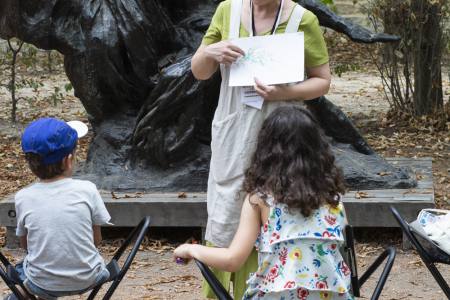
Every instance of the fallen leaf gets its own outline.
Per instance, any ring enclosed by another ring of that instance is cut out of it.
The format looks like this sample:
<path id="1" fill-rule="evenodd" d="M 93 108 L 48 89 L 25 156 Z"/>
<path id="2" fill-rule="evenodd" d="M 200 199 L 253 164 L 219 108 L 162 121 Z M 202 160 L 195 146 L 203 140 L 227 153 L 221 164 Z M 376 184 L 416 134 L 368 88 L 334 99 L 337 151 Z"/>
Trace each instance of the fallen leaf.
<path id="1" fill-rule="evenodd" d="M 385 176 L 392 175 L 392 172 L 380 172 L 376 174 L 380 176 Z"/>
<path id="2" fill-rule="evenodd" d="M 369 194 L 367 192 L 363 192 L 359 191 L 355 193 L 355 198 L 358 199 L 365 198 L 369 198 Z"/>

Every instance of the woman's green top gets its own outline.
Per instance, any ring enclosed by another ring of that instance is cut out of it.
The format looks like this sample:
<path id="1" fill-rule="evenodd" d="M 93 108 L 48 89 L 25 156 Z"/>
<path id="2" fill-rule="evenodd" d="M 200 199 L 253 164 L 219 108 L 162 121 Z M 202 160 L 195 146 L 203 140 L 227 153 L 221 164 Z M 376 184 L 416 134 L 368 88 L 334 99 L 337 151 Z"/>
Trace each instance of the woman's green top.
<path id="1" fill-rule="evenodd" d="M 305 67 L 316 67 L 324 64 L 329 61 L 328 53 L 321 29 L 317 18 L 311 11 L 306 10 L 298 29 L 299 32 L 304 32 L 305 46 Z M 231 0 L 227 0 L 220 3 L 213 17 L 210 25 L 203 39 L 202 44 L 204 45 L 208 45 L 219 42 L 223 40 L 227 40 L 229 35 L 231 7 Z M 288 20 L 278 26 L 276 33 L 284 33 L 288 22 Z M 248 37 L 249 34 L 241 23 L 240 30 L 240 37 Z M 266 35 L 270 34 L 270 31 L 263 34 Z"/>

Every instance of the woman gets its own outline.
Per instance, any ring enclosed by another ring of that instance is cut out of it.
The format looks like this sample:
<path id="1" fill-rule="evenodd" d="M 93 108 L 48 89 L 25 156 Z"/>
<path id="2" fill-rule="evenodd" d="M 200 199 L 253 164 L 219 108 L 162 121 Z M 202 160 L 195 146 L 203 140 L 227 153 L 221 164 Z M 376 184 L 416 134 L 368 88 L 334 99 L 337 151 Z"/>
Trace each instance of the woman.
<path id="1" fill-rule="evenodd" d="M 222 81 L 219 101 L 212 124 L 212 136 L 211 147 L 212 153 L 207 195 L 208 213 L 208 220 L 205 238 L 209 246 L 228 247 L 237 229 L 244 195 L 241 191 L 244 174 L 255 147 L 257 135 L 265 118 L 277 107 L 285 105 L 302 105 L 302 101 L 317 98 L 327 93 L 330 85 L 330 73 L 327 49 L 316 16 L 291 0 L 226 0 L 219 5 L 200 46 L 192 60 L 192 72 L 197 79 L 205 80 L 211 77 L 220 66 Z M 263 35 L 296 32 L 304 32 L 305 44 L 305 63 L 307 80 L 296 84 L 267 86 L 255 78 L 255 90 L 265 100 L 261 111 L 241 103 L 242 88 L 229 86 L 229 66 L 245 53 L 228 40 L 255 35 Z M 250 273 L 257 269 L 257 256 L 255 250 L 241 270 L 233 274 L 221 272 L 216 272 L 225 287 L 229 287 L 230 279 L 234 284 L 234 299 L 241 299 L 246 288 L 245 283 Z M 206 290 L 209 297 L 213 295 Z"/>

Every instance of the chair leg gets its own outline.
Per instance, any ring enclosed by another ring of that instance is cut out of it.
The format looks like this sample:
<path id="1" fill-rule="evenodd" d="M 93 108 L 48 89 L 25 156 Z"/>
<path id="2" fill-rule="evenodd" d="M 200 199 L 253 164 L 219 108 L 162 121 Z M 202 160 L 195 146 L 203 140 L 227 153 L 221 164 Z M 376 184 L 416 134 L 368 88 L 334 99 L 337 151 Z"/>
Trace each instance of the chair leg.
<path id="1" fill-rule="evenodd" d="M 5 265 L 5 269 L 4 269 L 0 267 L 0 276 L 5 283 L 13 293 L 16 297 L 17 299 L 21 300 L 25 300 L 29 299 L 34 300 L 37 298 L 29 292 L 28 291 L 25 287 L 22 282 L 17 282 L 7 274 L 10 272 L 6 271 L 11 267 L 14 268 L 2 253 L 0 251 L 0 261 Z"/>
<path id="2" fill-rule="evenodd" d="M 25 290 L 24 291 L 20 290 L 19 289 L 16 285 L 4 279 L 2 275 L 3 280 L 6 284 L 8 287 L 16 297 L 17 299 L 22 300 L 32 299 L 36 299 L 34 296 L 30 294 Z M 29 295 L 27 297 L 25 294 L 25 293 Z"/>
<path id="3" fill-rule="evenodd" d="M 435 265 L 433 260 L 428 253 L 417 239 L 412 233 L 410 229 L 409 225 L 401 216 L 397 210 L 393 207 L 391 207 L 391 211 L 393 215 L 400 227 L 405 237 L 407 237 L 416 251 L 439 285 L 449 300 L 450 298 L 450 288 L 449 286 Z"/>
<path id="4" fill-rule="evenodd" d="M 233 298 L 229 295 L 228 291 L 224 288 L 220 281 L 219 281 L 211 270 L 205 264 L 198 260 L 194 260 L 200 270 L 203 276 L 219 300 L 233 300 Z"/>
<path id="5" fill-rule="evenodd" d="M 113 258 L 113 260 L 119 261 L 121 257 L 125 250 L 134 238 L 136 239 L 132 248 L 130 252 L 127 257 L 126 257 L 121 270 L 118 273 L 116 278 L 112 282 L 102 299 L 104 300 L 108 300 L 111 298 L 117 287 L 120 283 L 130 267 L 142 243 L 149 228 L 150 224 L 150 217 L 146 216 L 138 225 L 127 238 L 121 246 L 117 251 Z M 92 294 L 96 294 L 99 290 L 94 290 Z"/>
<path id="6" fill-rule="evenodd" d="M 450 288 L 446 281 L 441 274 L 434 263 L 425 263 L 426 267 L 427 267 L 434 278 L 444 293 L 449 300 L 450 298 Z"/>
<path id="7" fill-rule="evenodd" d="M 87 299 L 88 300 L 93 300 L 100 290 L 103 284 L 102 285 L 95 287 L 90 293 Z"/>
<path id="8" fill-rule="evenodd" d="M 384 260 L 387 260 L 377 284 L 372 296 L 370 300 L 377 300 L 380 296 L 388 277 L 393 265 L 396 255 L 396 251 L 394 247 L 388 247 L 369 267 L 359 279 L 359 286 L 361 287 L 367 280 L 378 268 L 382 264 Z"/>

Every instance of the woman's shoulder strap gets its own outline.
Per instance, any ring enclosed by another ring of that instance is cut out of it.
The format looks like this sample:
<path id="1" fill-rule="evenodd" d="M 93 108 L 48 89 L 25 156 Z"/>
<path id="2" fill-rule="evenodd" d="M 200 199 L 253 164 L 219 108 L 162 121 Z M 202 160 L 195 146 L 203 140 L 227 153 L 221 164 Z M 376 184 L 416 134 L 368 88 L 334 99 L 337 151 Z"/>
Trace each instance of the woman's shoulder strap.
<path id="1" fill-rule="evenodd" d="M 302 5 L 296 4 L 290 18 L 285 31 L 287 33 L 293 33 L 297 32 L 301 22 L 306 9 L 301 6 Z"/>
<path id="2" fill-rule="evenodd" d="M 230 20 L 229 39 L 237 38 L 239 37 L 240 29 L 241 18 L 242 4 L 243 0 L 232 0 L 231 7 Z"/>

